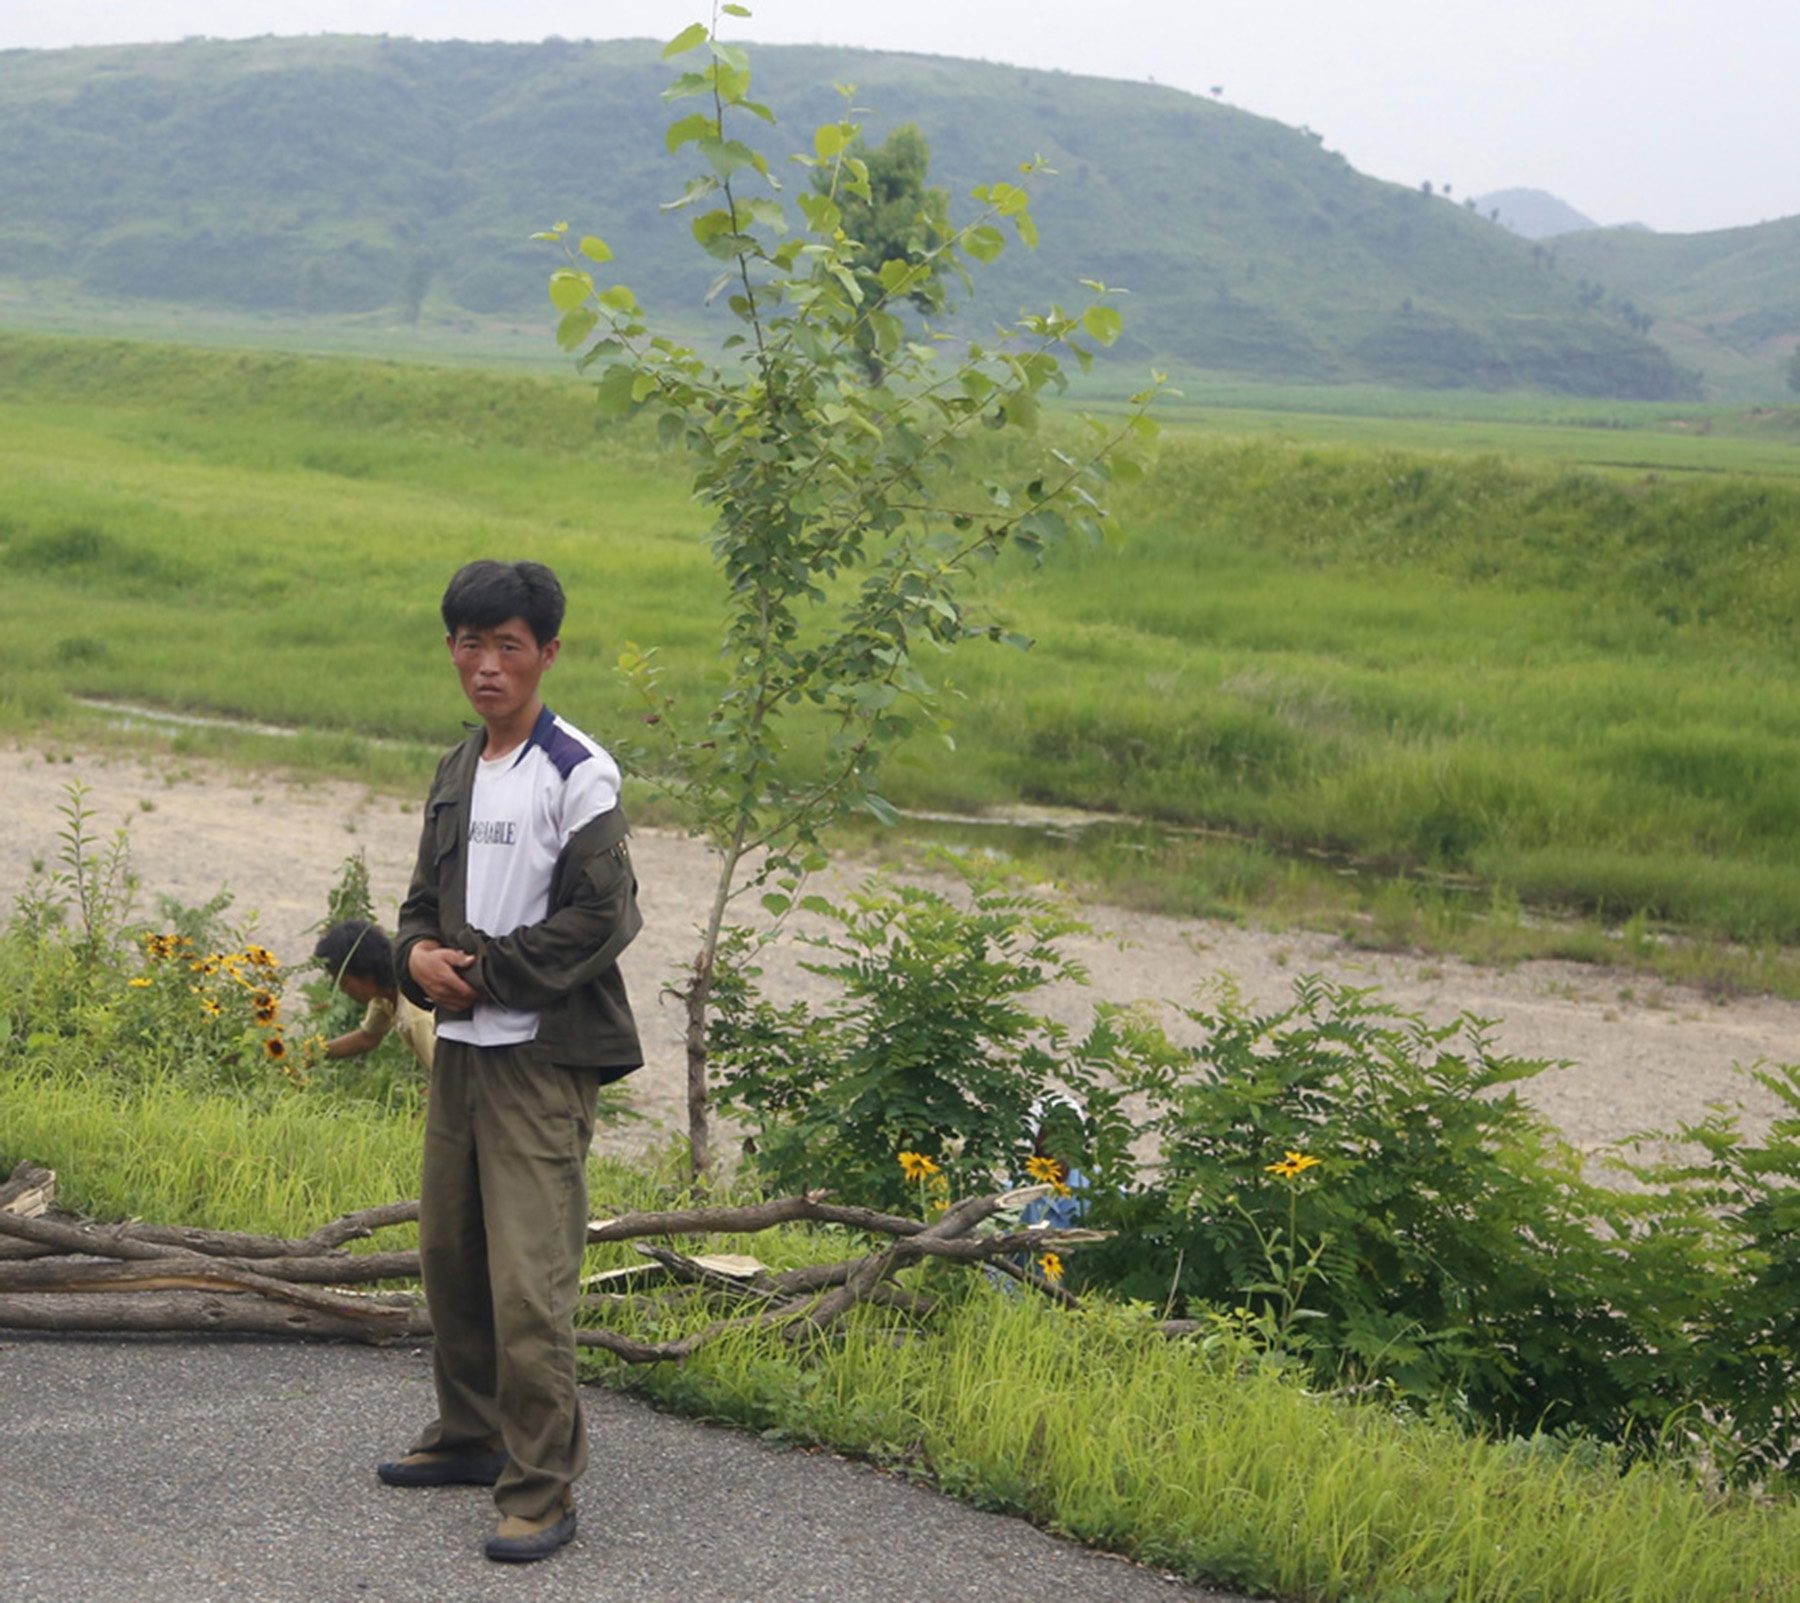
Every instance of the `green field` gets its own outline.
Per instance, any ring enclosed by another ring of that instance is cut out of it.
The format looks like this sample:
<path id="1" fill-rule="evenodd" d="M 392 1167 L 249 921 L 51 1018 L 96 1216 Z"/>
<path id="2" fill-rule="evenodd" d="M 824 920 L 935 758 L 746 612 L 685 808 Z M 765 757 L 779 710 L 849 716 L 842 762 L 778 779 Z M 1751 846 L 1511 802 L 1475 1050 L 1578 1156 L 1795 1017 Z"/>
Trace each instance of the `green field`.
<path id="1" fill-rule="evenodd" d="M 1060 851 L 1069 870 L 1179 909 L 1216 911 L 1314 900 L 1307 853 L 1415 879 L 1455 908 L 1510 900 L 1620 921 L 1638 916 L 1758 946 L 1800 941 L 1800 695 L 1794 675 L 1800 590 L 1800 454 L 1796 415 L 1473 397 L 1461 416 L 1405 417 L 1406 397 L 1350 393 L 1335 414 L 1298 392 L 1178 401 L 1155 470 L 1120 503 L 1131 533 L 1122 547 L 1060 553 L 1040 572 L 1006 564 L 986 579 L 985 605 L 1038 643 L 1028 654 L 974 645 L 940 667 L 955 689 L 956 752 L 920 745 L 889 771 L 893 799 L 915 809 L 974 810 L 1048 802 L 1152 819 Z M 412 785 L 464 711 L 439 654 L 435 600 L 450 569 L 474 555 L 534 556 L 562 571 L 573 601 L 553 702 L 609 739 L 628 738 L 638 716 L 611 666 L 624 640 L 661 647 L 677 695 L 695 695 L 711 673 L 720 628 L 700 509 L 687 498 L 683 463 L 629 428 L 601 429 L 581 386 L 487 371 L 0 335 L 0 616 L 16 644 L 0 694 L 0 717 L 17 729 L 69 719 L 69 695 L 106 697 L 306 728 L 296 759 Z M 1221 828 L 1242 839 L 1208 844 L 1169 828 Z"/>

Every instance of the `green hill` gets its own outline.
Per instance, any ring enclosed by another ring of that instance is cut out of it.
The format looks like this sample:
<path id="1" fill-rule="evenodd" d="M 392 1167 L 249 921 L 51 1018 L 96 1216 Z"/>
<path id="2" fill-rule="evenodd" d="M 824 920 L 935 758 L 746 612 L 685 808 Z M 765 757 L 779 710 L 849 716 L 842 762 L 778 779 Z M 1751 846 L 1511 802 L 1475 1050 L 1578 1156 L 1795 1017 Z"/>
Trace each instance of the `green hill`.
<path id="1" fill-rule="evenodd" d="M 1682 361 L 1703 370 L 1712 389 L 1730 399 L 1771 399 L 1785 394 L 1780 370 L 1800 339 L 1800 215 L 1753 226 L 1695 234 L 1669 235 L 1617 228 L 1585 232 L 1557 239 L 1555 249 L 1563 273 L 1599 283 L 1654 316 L 1654 335 Z"/>
<path id="2" fill-rule="evenodd" d="M 547 254 L 526 236 L 560 217 L 605 234 L 618 253 L 620 275 L 663 315 L 693 316 L 712 272 L 679 223 L 659 212 L 685 175 L 661 145 L 667 68 L 649 42 L 506 45 L 327 36 L 0 54 L 0 281 L 79 294 L 260 312 L 375 313 L 401 304 L 409 276 L 430 272 L 429 305 L 492 318 L 543 318 Z M 1083 275 L 1131 289 L 1126 357 L 1269 379 L 1537 389 L 1655 399 L 1694 394 L 1693 380 L 1614 311 L 1593 304 L 1547 257 L 1460 205 L 1360 175 L 1312 135 L 1171 89 L 933 57 L 807 47 L 754 48 L 758 91 L 785 119 L 761 141 L 778 154 L 806 145 L 812 125 L 840 114 L 834 82 L 855 82 L 871 136 L 915 119 L 933 145 L 933 178 L 957 198 L 1039 153 L 1059 172 L 1035 204 L 1045 246 L 1008 263 L 1006 301 L 981 308 L 1010 316 L 1021 303 L 1076 299 Z"/>

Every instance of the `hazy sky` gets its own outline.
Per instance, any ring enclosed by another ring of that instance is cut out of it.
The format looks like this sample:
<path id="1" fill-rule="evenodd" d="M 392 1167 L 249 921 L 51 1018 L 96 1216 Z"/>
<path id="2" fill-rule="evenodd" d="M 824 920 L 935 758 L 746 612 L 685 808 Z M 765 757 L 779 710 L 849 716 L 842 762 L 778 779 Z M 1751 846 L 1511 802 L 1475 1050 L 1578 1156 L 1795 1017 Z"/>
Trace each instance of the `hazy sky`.
<path id="1" fill-rule="evenodd" d="M 1213 0 L 904 0 L 892 5 L 798 0 L 752 0 L 753 19 L 726 23 L 742 40 L 849 44 L 970 57 L 1158 82 L 1204 93 L 1219 84 L 1228 103 L 1293 124 L 1307 123 L 1362 171 L 1408 183 L 1450 184 L 1458 197 L 1516 185 L 1548 190 L 1601 223 L 1640 221 L 1665 232 L 1720 228 L 1800 213 L 1800 9 L 1793 0 Z M 526 0 L 87 0 L 87 4 L 0 0 L 0 48 L 325 32 L 385 33 L 426 38 L 502 39 L 664 37 L 710 12 L 700 0 L 592 0 L 581 6 Z"/>

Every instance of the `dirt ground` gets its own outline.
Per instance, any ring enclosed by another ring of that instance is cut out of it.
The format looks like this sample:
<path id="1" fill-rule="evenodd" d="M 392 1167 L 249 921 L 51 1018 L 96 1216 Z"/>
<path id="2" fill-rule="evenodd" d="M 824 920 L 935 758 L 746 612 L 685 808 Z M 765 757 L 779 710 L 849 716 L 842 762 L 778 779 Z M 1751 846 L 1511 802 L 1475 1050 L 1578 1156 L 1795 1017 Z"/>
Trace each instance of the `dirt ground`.
<path id="1" fill-rule="evenodd" d="M 1316 972 L 1356 985 L 1375 985 L 1396 1004 L 1442 1021 L 1464 1010 L 1498 1022 L 1495 1039 L 1507 1053 L 1567 1062 L 1530 1081 L 1523 1090 L 1574 1142 L 1594 1150 L 1644 1128 L 1669 1129 L 1721 1099 L 1742 1102 L 1751 1129 L 1765 1124 L 1779 1105 L 1735 1066 L 1790 1060 L 1800 1045 L 1800 1004 L 1763 997 L 1714 1003 L 1693 992 L 1607 969 L 1543 961 L 1500 972 L 1439 958 L 1361 953 L 1328 936 L 1264 930 L 1094 906 L 1085 913 L 1105 933 L 1075 948 L 1093 975 L 1091 989 L 1058 991 L 1042 1010 L 1084 1023 L 1093 999 L 1186 1001 L 1227 975 L 1254 1004 L 1280 1004 L 1300 974 Z M 344 857 L 362 848 L 380 908 L 389 921 L 406 884 L 416 845 L 417 805 L 350 784 L 255 775 L 164 755 L 120 755 L 55 745 L 0 743 L 0 813 L 12 821 L 0 835 L 0 900 L 9 908 L 38 859 L 54 859 L 69 782 L 85 784 L 96 831 L 127 828 L 146 917 L 164 895 L 194 905 L 229 887 L 235 915 L 286 962 L 302 958 Z M 680 1007 L 662 994 L 690 955 L 713 886 L 712 863 L 703 847 L 676 834 L 645 831 L 634 842 L 646 928 L 625 962 L 645 1041 L 647 1066 L 629 1082 L 642 1120 L 612 1134 L 611 1143 L 630 1149 L 684 1123 Z M 821 983 L 789 963 L 771 962 L 768 984 L 778 999 L 804 997 Z"/>

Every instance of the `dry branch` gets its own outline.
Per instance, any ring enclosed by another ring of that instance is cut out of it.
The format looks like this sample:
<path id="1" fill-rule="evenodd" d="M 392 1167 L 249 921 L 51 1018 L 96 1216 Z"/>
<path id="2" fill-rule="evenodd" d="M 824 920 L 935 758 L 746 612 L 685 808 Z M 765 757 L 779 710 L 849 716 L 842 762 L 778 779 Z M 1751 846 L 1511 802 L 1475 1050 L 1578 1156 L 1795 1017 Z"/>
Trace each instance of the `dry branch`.
<path id="1" fill-rule="evenodd" d="M 399 1202 L 352 1213 L 300 1240 L 134 1222 L 104 1226 L 0 1211 L 0 1328 L 44 1330 L 223 1331 L 380 1341 L 429 1335 L 428 1316 L 412 1294 L 369 1294 L 342 1289 L 352 1283 L 417 1280 L 417 1251 L 346 1253 L 344 1243 L 417 1218 L 416 1202 Z M 822 1192 L 752 1204 L 646 1212 L 589 1224 L 589 1242 L 632 1241 L 676 1282 L 655 1292 L 583 1297 L 583 1311 L 666 1307 L 681 1299 L 725 1299 L 750 1308 L 678 1338 L 651 1343 L 607 1329 L 581 1328 L 577 1340 L 633 1362 L 677 1361 L 731 1330 L 781 1327 L 791 1338 L 819 1334 L 858 1304 L 873 1303 L 920 1319 L 937 1307 L 936 1299 L 892 1283 L 897 1270 L 927 1258 L 992 1267 L 1070 1307 L 1076 1299 L 1027 1267 L 1034 1253 L 1106 1238 L 1104 1232 L 1037 1228 L 975 1234 L 992 1217 L 1046 1193 L 1038 1187 L 959 1201 L 931 1223 L 828 1201 Z M 647 1237 L 748 1233 L 796 1222 L 832 1224 L 889 1240 L 839 1262 L 774 1272 L 749 1259 L 708 1259 L 642 1240 Z M 0 1192 L 0 1199 L 24 1197 L 55 1177 L 22 1164 Z"/>

